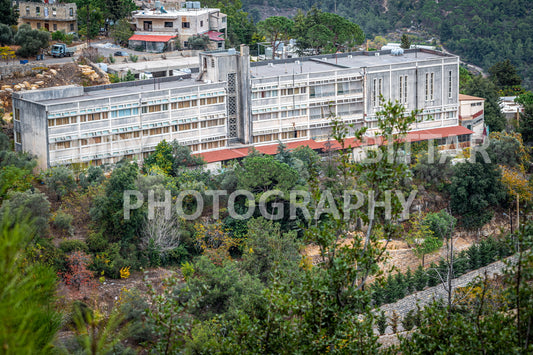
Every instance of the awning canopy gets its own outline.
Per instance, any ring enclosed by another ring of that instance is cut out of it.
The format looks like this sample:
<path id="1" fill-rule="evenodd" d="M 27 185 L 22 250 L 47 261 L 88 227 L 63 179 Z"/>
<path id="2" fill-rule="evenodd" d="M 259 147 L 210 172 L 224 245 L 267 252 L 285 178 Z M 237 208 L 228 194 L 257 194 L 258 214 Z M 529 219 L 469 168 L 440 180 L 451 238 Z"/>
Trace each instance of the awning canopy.
<path id="1" fill-rule="evenodd" d="M 210 40 L 215 41 L 224 41 L 224 38 L 219 37 L 224 34 L 222 32 L 212 31 L 208 31 L 207 34 Z"/>
<path id="2" fill-rule="evenodd" d="M 129 38 L 129 40 L 137 41 L 152 42 L 167 42 L 176 37 L 173 35 L 140 35 L 136 34 Z"/>

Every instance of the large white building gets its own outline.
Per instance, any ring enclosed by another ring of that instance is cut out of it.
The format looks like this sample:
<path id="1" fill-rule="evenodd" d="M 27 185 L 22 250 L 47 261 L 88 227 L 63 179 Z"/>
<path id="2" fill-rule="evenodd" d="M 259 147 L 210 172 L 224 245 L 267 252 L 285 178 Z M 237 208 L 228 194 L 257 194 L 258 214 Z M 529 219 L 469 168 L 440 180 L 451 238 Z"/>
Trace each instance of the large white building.
<path id="1" fill-rule="evenodd" d="M 228 50 L 201 53 L 199 57 L 200 72 L 192 77 L 179 78 L 173 77 L 85 88 L 72 86 L 13 93 L 15 148 L 38 155 L 40 167 L 74 163 L 95 164 L 112 163 L 124 157 L 140 160 L 152 151 L 160 140 L 175 140 L 208 158 L 208 162 L 218 162 L 232 156 L 228 151 L 254 146 L 274 145 L 281 141 L 294 145 L 300 142 L 322 142 L 330 136 L 332 114 L 356 126 L 368 126 L 372 132 L 376 127 L 376 114 L 382 107 L 381 98 L 401 101 L 409 110 L 419 110 L 422 121 L 411 128 L 415 132 L 446 132 L 446 136 L 454 136 L 463 142 L 468 140 L 472 131 L 459 126 L 458 57 L 420 49 L 408 50 L 402 55 L 391 55 L 390 51 L 352 53 L 250 63 L 247 46 L 241 46 L 240 51 Z"/>

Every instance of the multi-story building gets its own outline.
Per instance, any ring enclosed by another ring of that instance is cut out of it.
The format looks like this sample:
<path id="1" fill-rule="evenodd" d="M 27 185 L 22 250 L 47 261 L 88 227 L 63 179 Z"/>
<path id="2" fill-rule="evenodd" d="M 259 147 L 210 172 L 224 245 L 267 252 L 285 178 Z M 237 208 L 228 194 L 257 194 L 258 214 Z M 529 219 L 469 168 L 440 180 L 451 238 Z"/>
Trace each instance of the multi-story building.
<path id="1" fill-rule="evenodd" d="M 30 25 L 34 29 L 39 29 L 43 28 L 51 32 L 60 31 L 67 33 L 78 31 L 77 22 L 77 7 L 75 3 L 54 3 L 32 2 L 21 2 L 18 4 L 19 8 L 19 25 L 26 24 Z"/>
<path id="2" fill-rule="evenodd" d="M 484 105 L 485 99 L 468 95 L 460 94 L 459 97 L 459 102 L 460 106 L 459 113 L 460 124 L 465 127 L 466 127 L 474 132 L 473 137 L 474 139 L 478 140 L 482 139 L 484 128 Z"/>
<path id="3" fill-rule="evenodd" d="M 240 53 L 235 50 L 204 52 L 199 55 L 200 73 L 194 78 L 166 78 L 96 87 L 63 87 L 14 93 L 13 98 L 16 149 L 30 152 L 39 156 L 39 166 L 45 168 L 52 165 L 76 163 L 112 163 L 125 156 L 140 160 L 152 151 L 160 140 L 175 140 L 206 156 L 211 163 L 232 156 L 226 151 L 255 146 L 273 145 L 280 141 L 293 145 L 299 142 L 319 142 L 328 139 L 331 133 L 331 115 L 357 127 L 368 126 L 370 132 L 376 131 L 377 113 L 382 107 L 384 100 L 398 100 L 409 110 L 418 110 L 421 121 L 410 128 L 428 138 L 456 137 L 457 146 L 466 144 L 472 131 L 458 125 L 458 78 L 459 58 L 438 52 L 416 49 L 408 50 L 402 55 L 391 55 L 390 51 L 378 52 L 361 52 L 252 63 L 249 59 L 248 47 L 242 45 Z"/>
<path id="4" fill-rule="evenodd" d="M 178 45 L 182 48 L 187 48 L 190 36 L 201 35 L 208 35 L 210 42 L 209 48 L 214 49 L 224 49 L 224 33 L 227 27 L 227 16 L 218 9 L 210 8 L 201 8 L 200 2 L 188 2 L 182 3 L 183 7 L 173 8 L 165 8 L 156 0 L 154 8 L 147 10 L 140 10 L 133 13 L 133 23 L 135 26 L 135 33 L 129 40 L 129 48 L 136 48 L 142 47 L 143 50 L 161 52 L 165 50 L 174 50 Z"/>

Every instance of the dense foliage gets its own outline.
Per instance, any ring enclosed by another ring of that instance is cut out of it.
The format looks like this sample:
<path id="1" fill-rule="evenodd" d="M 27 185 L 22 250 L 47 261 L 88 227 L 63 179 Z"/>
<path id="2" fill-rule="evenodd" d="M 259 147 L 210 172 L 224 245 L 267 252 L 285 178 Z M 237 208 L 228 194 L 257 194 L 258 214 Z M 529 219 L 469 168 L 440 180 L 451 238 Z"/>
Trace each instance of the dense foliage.
<path id="1" fill-rule="evenodd" d="M 369 37 L 394 31 L 400 28 L 409 28 L 419 31 L 426 31 L 434 36 L 438 36 L 446 49 L 461 56 L 464 61 L 480 66 L 487 70 L 502 59 L 508 59 L 516 66 L 527 88 L 533 88 L 533 30 L 530 25 L 533 21 L 530 0 L 503 1 L 497 0 L 430 0 L 416 1 L 394 0 L 385 1 L 377 0 L 337 0 L 318 4 L 321 10 L 339 14 L 359 25 Z M 277 8 L 299 8 L 305 11 L 309 10 L 317 2 L 309 0 L 300 1 L 288 0 L 272 0 L 267 5 Z M 262 0 L 243 0 L 246 9 L 251 9 L 264 4 Z"/>

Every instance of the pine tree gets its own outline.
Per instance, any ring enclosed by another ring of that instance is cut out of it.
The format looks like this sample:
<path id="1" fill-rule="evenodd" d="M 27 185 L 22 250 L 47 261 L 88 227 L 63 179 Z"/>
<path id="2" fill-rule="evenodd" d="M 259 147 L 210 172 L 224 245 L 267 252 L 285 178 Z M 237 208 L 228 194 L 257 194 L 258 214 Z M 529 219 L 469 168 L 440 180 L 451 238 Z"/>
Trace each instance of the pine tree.
<path id="1" fill-rule="evenodd" d="M 409 49 L 411 45 L 411 41 L 410 40 L 406 34 L 403 34 L 401 38 L 401 43 L 400 47 L 404 49 Z"/>

